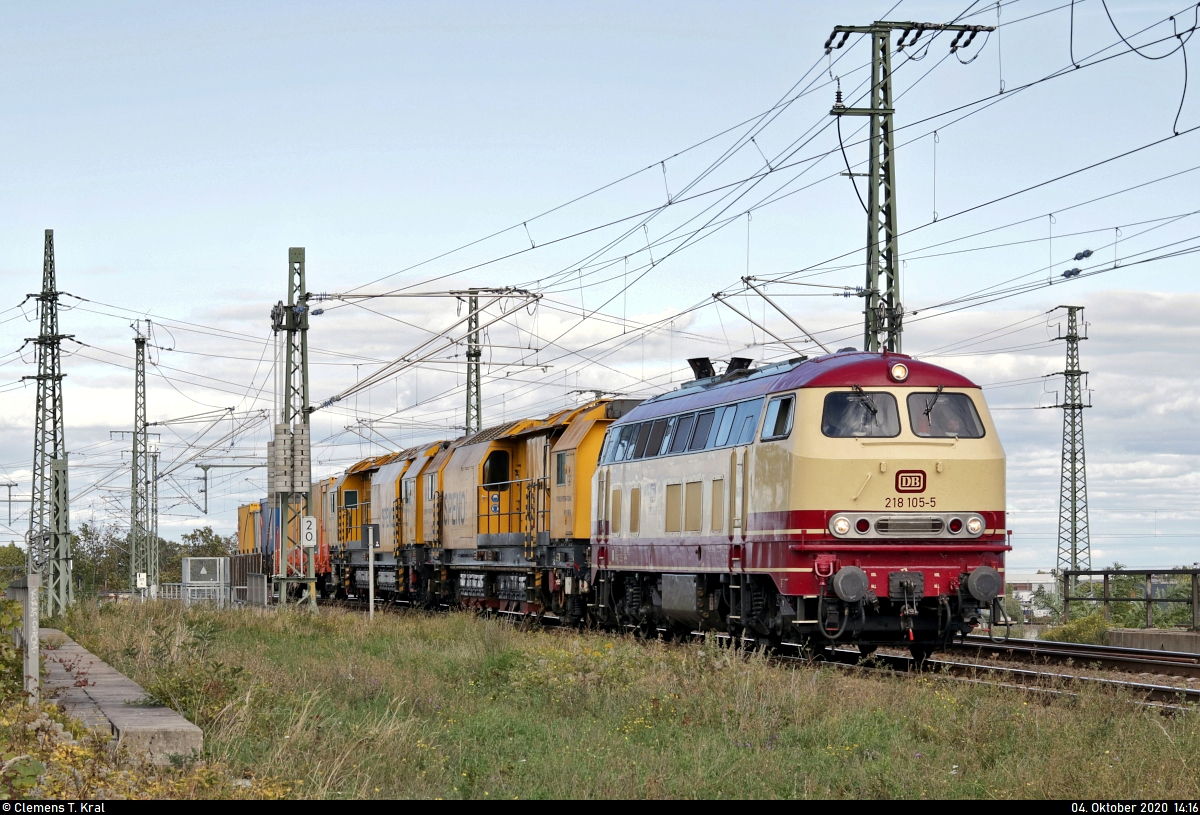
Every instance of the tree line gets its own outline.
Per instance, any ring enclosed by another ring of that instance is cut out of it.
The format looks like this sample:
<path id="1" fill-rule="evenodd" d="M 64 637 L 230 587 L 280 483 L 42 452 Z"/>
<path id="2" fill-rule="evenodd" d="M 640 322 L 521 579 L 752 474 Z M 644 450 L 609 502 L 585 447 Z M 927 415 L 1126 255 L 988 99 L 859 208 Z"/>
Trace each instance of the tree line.
<path id="1" fill-rule="evenodd" d="M 72 536 L 73 568 L 77 596 L 84 597 L 129 589 L 129 547 L 128 532 L 109 525 L 84 522 Z M 225 557 L 237 554 L 237 535 L 223 536 L 215 532 L 210 525 L 181 535 L 180 542 L 158 537 L 160 573 L 160 583 L 177 583 L 182 581 L 182 558 L 187 557 Z M 0 586 L 24 573 L 25 551 L 12 543 L 0 548 Z"/>

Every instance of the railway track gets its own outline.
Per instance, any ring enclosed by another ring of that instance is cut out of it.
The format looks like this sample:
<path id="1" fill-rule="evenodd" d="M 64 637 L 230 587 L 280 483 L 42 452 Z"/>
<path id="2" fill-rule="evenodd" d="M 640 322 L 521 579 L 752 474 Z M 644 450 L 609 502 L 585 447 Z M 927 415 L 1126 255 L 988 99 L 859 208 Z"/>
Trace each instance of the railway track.
<path id="1" fill-rule="evenodd" d="M 1200 655 L 1195 654 L 1083 644 L 1020 639 L 1014 639 L 1000 644 L 981 636 L 969 636 L 962 644 L 955 644 L 948 650 L 954 653 L 970 654 L 982 659 L 1003 659 L 1038 664 L 1065 663 L 1126 672 L 1145 673 L 1200 679 Z"/>
<path id="2" fill-rule="evenodd" d="M 1200 704 L 1200 689 L 1041 670 L 1019 668 L 985 662 L 962 661 L 946 656 L 930 657 L 919 664 L 912 656 L 877 652 L 866 660 L 857 649 L 846 647 L 822 650 L 816 659 L 803 654 L 799 644 L 784 642 L 781 647 L 786 651 L 771 658 L 782 664 L 825 664 L 870 672 L 936 673 L 962 681 L 1058 695 L 1076 693 L 1086 687 L 1109 687 L 1124 690 L 1144 703 L 1169 708 Z M 1200 676 L 1200 659 L 1197 655 L 1073 644 L 1017 640 L 998 645 L 983 637 L 968 637 L 967 641 L 953 650 L 997 655 L 1039 663 L 1073 660 L 1082 666 L 1105 661 L 1124 670 L 1146 671 L 1145 664 L 1154 666 L 1157 673 L 1169 673 L 1168 668 L 1181 671 L 1170 675 Z M 324 600 L 321 604 L 357 609 L 365 608 L 365 603 L 348 600 Z M 384 604 L 380 611 L 394 611 L 408 604 Z M 542 622 L 553 627 L 559 620 L 552 618 Z M 513 619 L 530 619 L 524 615 L 513 614 Z"/>
<path id="3" fill-rule="evenodd" d="M 1088 676 L 1062 672 L 1030 669 L 959 660 L 943 656 L 927 658 L 919 667 L 911 656 L 876 653 L 866 661 L 856 649 L 835 649 L 824 653 L 825 659 L 830 664 L 873 670 L 886 670 L 894 672 L 931 672 L 949 676 L 962 681 L 1008 687 L 1029 691 L 1055 694 L 1074 693 L 1090 687 L 1120 688 L 1144 703 L 1167 707 L 1179 707 L 1200 703 L 1200 689 Z"/>

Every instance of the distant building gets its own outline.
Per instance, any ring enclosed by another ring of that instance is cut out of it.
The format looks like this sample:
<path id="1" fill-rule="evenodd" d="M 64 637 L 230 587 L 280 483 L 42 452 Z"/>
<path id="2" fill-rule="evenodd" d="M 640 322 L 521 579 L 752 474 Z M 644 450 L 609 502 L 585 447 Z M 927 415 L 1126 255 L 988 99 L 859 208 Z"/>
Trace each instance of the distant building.
<path id="1" fill-rule="evenodd" d="M 1037 606 L 1035 602 L 1035 596 L 1040 587 L 1046 594 L 1053 595 L 1057 593 L 1060 582 L 1049 570 L 1040 570 L 1034 573 L 1022 573 L 1012 572 L 1006 573 L 1006 584 L 1012 591 L 1012 596 L 1020 603 L 1025 621 L 1030 623 L 1036 617 L 1046 617 L 1051 615 L 1051 609 Z"/>

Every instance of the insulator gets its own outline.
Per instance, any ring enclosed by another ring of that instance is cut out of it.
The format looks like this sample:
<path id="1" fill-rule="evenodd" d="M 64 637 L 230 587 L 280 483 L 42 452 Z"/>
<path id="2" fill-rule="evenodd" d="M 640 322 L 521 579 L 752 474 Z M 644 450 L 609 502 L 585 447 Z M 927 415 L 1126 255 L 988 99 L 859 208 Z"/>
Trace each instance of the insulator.
<path id="1" fill-rule="evenodd" d="M 1089 249 L 1085 249 L 1084 251 L 1078 253 L 1074 256 L 1074 260 L 1079 261 L 1087 258 L 1093 255 L 1093 251 Z"/>

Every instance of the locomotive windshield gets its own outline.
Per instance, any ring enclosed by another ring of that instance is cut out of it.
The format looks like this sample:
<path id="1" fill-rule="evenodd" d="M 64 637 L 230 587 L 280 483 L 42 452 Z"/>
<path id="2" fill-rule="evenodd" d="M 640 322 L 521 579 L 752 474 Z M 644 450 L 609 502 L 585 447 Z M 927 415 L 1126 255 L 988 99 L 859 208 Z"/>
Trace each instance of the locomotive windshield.
<path id="1" fill-rule="evenodd" d="M 825 436 L 836 438 L 877 437 L 894 437 L 899 435 L 900 427 L 897 404 L 893 395 L 883 392 L 864 392 L 860 389 L 855 391 L 829 393 L 825 398 L 822 422 L 822 431 Z"/>
<path id="2" fill-rule="evenodd" d="M 957 393 L 938 392 L 912 393 L 906 398 L 911 426 L 915 435 L 922 437 L 949 437 L 975 439 L 984 437 L 985 430 L 971 399 L 967 394 Z"/>

